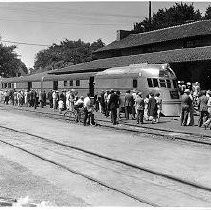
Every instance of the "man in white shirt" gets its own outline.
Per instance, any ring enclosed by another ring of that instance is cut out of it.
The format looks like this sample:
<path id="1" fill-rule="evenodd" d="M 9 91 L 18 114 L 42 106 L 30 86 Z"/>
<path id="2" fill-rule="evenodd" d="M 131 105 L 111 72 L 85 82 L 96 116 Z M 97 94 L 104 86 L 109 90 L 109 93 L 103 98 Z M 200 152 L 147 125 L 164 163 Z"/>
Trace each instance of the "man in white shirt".
<path id="1" fill-rule="evenodd" d="M 87 124 L 87 118 L 88 120 L 88 124 L 90 124 L 90 117 L 91 119 L 91 124 L 94 125 L 95 125 L 94 119 L 94 115 L 92 111 L 91 99 L 90 98 L 90 93 L 87 93 L 87 97 L 85 97 L 84 102 L 84 110 L 85 114 L 84 119 L 84 126 L 88 125 Z"/>

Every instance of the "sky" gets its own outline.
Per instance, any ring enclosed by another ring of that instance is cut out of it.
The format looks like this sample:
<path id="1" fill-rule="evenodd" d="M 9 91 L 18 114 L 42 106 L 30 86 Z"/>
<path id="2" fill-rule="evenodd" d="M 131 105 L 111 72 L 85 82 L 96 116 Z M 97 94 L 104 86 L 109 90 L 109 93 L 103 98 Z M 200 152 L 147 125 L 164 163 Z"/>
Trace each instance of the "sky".
<path id="1" fill-rule="evenodd" d="M 26 65 L 29 68 L 34 66 L 35 55 L 40 51 L 55 43 L 59 44 L 63 39 L 76 40 L 80 39 L 85 42 L 93 42 L 100 38 L 105 44 L 109 44 L 116 39 L 116 31 L 121 29 L 124 30 L 132 30 L 134 22 L 139 22 L 148 16 L 148 1 L 111 1 L 101 1 L 87 2 L 65 1 L 41 2 L 24 1 L 20 2 L 0 2 L 0 35 L 2 43 L 8 46 L 13 44 L 8 42 L 17 42 L 20 44 L 16 44 L 19 57 Z M 168 8 L 174 4 L 175 2 L 160 1 L 152 2 L 152 13 L 156 13 L 161 8 Z M 203 14 L 211 2 L 197 2 L 193 2 L 195 8 L 200 10 Z"/>

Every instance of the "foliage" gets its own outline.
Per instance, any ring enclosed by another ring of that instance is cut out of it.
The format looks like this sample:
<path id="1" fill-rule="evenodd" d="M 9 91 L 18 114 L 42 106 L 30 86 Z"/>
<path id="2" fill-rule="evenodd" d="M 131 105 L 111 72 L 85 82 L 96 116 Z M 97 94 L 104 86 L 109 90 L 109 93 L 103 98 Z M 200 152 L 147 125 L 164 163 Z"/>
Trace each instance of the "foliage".
<path id="1" fill-rule="evenodd" d="M 211 6 L 209 5 L 205 12 L 204 19 L 211 19 Z"/>
<path id="2" fill-rule="evenodd" d="M 92 53 L 93 52 L 98 49 L 104 46 L 105 45 L 100 39 L 95 42 L 91 43 L 93 44 L 83 42 L 79 39 L 78 41 L 71 41 L 67 39 L 65 40 L 60 42 L 60 44 L 55 44 L 55 43 L 47 49 L 41 51 L 37 53 L 35 60 L 35 64 L 34 67 L 35 71 L 43 70 L 41 69 L 49 70 L 57 68 L 61 68 L 66 66 L 68 65 L 81 63 L 90 61 L 94 59 Z"/>
<path id="3" fill-rule="evenodd" d="M 3 46 L 4 45 L 0 44 L 0 76 L 7 77 L 13 77 L 18 75 L 16 74 L 22 70 L 26 73 L 28 72 L 28 70 L 24 63 L 19 59 L 18 60 L 18 55 L 14 51 L 16 48 L 16 46 Z"/>
<path id="4" fill-rule="evenodd" d="M 158 12 L 153 14 L 151 21 L 151 24 L 148 18 L 146 18 L 142 21 L 138 23 L 135 23 L 134 26 L 133 33 L 140 33 L 153 30 L 164 28 L 177 25 L 180 25 L 188 22 L 201 20 L 202 18 L 201 14 L 199 10 L 195 10 L 193 4 L 187 5 L 189 4 L 184 3 L 180 2 L 182 3 L 177 3 L 168 9 L 159 9 Z"/>

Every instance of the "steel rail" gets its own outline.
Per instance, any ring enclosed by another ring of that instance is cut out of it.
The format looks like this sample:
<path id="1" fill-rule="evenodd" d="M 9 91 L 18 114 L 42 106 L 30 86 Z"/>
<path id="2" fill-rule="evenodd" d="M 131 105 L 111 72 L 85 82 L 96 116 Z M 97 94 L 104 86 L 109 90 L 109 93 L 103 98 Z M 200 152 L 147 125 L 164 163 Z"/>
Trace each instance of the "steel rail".
<path id="1" fill-rule="evenodd" d="M 0 142 L 23 151 L 44 161 L 53 164 L 70 172 L 74 174 L 79 175 L 102 186 L 109 189 L 117 192 L 137 201 L 141 203 L 145 203 L 151 206 L 155 207 L 159 207 L 160 206 L 156 204 L 151 201 L 141 198 L 138 197 L 132 194 L 120 189 L 116 188 L 88 175 L 72 169 L 62 164 L 52 160 L 48 159 L 36 154 L 29 151 L 19 146 L 14 145 L 3 140 L 0 140 Z M 17 130 L 12 129 L 4 128 L 15 132 L 18 132 Z M 34 135 L 30 135 L 38 138 L 41 138 Z M 25 132 L 19 132 L 23 134 Z M 40 139 L 46 139 L 44 138 L 40 137 L 42 138 Z"/>
<path id="2" fill-rule="evenodd" d="M 186 132 L 175 131 L 157 128 L 154 128 L 146 126 L 139 126 L 133 125 L 129 123 L 122 123 L 121 125 L 131 126 L 132 127 L 137 128 L 137 130 L 109 125 L 110 124 L 98 124 L 98 126 L 109 128 L 117 130 L 121 130 L 129 132 L 144 134 L 153 135 L 166 138 L 173 140 L 178 140 L 191 143 L 190 142 L 204 145 L 208 145 L 211 146 L 211 141 L 211 137 L 205 134 L 201 135 L 202 134 L 193 134 Z M 63 120 L 63 115 L 61 115 L 54 113 L 46 113 L 44 112 L 31 110 L 18 108 L 17 107 L 13 110 L 18 110 L 28 112 L 40 114 L 40 115 L 59 120 Z M 186 138 L 178 136 L 172 136 L 168 134 L 171 133 L 175 133 L 183 135 L 184 134 L 189 135 L 189 137 L 188 139 L 186 135 Z M 108 123 L 108 121 L 101 119 L 97 119 L 97 123 L 98 122 Z M 207 140 L 210 140 L 210 142 L 208 141 L 204 141 L 204 138 L 207 138 Z M 200 138 L 203 140 L 198 140 L 193 138 Z M 156 131 L 164 132 L 165 133 L 160 133 Z M 142 129 L 143 130 L 138 130 L 138 129 Z M 152 130 L 154 131 L 156 132 L 152 132 Z M 8 109 L 3 109 L 6 110 Z M 54 116 L 52 117 L 49 116 Z M 69 120 L 72 121 L 74 120 Z"/>
<path id="3" fill-rule="evenodd" d="M 107 156 L 84 149 L 79 147 L 69 145 L 50 139 L 40 136 L 23 131 L 21 131 L 11 128 L 4 126 L 0 126 L 0 128 L 6 129 L 11 131 L 14 132 L 23 134 L 38 138 L 48 142 L 51 143 L 73 149 L 91 155 L 104 159 L 117 163 L 123 164 L 124 165 L 130 167 L 146 172 L 168 179 L 181 183 L 185 185 L 191 186 L 195 188 L 200 189 L 211 192 L 211 188 L 209 187 L 204 186 L 195 182 L 190 181 L 176 176 L 170 175 L 166 173 L 158 172 L 149 168 L 140 166 L 132 163 L 117 159 L 112 158 Z"/>

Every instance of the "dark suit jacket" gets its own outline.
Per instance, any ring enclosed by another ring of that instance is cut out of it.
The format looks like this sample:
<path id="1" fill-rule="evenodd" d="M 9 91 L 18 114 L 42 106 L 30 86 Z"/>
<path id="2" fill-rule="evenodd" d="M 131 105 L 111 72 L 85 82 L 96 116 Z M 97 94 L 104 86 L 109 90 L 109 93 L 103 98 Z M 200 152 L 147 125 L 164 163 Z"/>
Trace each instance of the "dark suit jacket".
<path id="1" fill-rule="evenodd" d="M 190 98 L 187 94 L 183 94 L 181 98 L 181 107 L 184 108 L 190 108 L 191 104 L 192 104 L 192 100 Z"/>
<path id="2" fill-rule="evenodd" d="M 108 105 L 109 109 L 109 110 L 114 109 L 119 107 L 119 96 L 117 94 L 113 93 L 112 93 L 110 97 Z"/>
<path id="3" fill-rule="evenodd" d="M 124 103 L 125 107 L 128 106 L 132 107 L 134 104 L 134 100 L 132 94 L 126 94 L 125 97 L 125 102 Z"/>

